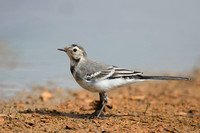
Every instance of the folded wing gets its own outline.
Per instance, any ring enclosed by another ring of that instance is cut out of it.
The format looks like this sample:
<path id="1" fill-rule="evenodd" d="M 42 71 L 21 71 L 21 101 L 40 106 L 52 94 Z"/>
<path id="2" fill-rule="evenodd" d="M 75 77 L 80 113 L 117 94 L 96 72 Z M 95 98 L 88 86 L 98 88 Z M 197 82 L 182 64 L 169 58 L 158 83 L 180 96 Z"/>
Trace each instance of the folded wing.
<path id="1" fill-rule="evenodd" d="M 131 78 L 129 79 L 135 78 L 136 78 L 136 79 L 141 77 L 142 72 L 139 72 L 135 71 L 122 68 L 121 68 L 114 66 L 110 66 L 112 67 L 108 67 L 108 68 L 101 71 L 95 72 L 96 73 L 87 74 L 85 77 L 86 80 L 89 81 L 101 80 L 108 79 L 126 78 Z"/>

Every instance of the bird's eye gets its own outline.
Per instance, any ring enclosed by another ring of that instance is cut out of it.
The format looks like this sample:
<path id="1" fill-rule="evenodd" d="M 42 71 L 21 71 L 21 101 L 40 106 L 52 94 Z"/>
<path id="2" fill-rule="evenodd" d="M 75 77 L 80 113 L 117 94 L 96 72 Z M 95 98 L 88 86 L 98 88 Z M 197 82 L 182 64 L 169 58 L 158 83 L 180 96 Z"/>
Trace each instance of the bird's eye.
<path id="1" fill-rule="evenodd" d="M 76 48 L 72 50 L 75 52 L 78 50 Z"/>

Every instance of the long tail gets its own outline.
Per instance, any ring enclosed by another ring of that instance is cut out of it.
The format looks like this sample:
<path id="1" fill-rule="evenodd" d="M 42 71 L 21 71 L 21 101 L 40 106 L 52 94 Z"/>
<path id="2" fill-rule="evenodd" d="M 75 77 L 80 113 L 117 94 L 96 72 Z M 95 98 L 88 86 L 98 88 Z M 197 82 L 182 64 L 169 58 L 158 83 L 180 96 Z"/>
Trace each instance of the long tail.
<path id="1" fill-rule="evenodd" d="M 189 78 L 183 77 L 179 77 L 165 76 L 142 76 L 141 79 L 154 80 L 192 80 Z"/>

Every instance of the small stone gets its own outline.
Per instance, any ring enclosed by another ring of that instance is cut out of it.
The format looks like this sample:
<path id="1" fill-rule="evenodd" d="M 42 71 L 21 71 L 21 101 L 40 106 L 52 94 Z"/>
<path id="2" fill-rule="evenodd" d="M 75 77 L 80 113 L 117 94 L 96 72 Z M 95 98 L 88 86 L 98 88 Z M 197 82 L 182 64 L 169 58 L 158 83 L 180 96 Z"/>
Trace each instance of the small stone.
<path id="1" fill-rule="evenodd" d="M 75 127 L 73 125 L 69 124 L 67 125 L 66 125 L 65 129 L 67 129 L 71 130 Z"/>
<path id="2" fill-rule="evenodd" d="M 4 114 L 0 114 L 0 117 L 7 117 L 9 115 Z"/>
<path id="3" fill-rule="evenodd" d="M 24 104 L 15 104 L 14 107 L 24 107 L 26 105 Z"/>
<path id="4" fill-rule="evenodd" d="M 139 100 L 137 101 L 141 100 L 144 100 L 145 98 L 145 96 L 133 96 L 129 98 L 131 99 L 129 100 Z"/>
<path id="5" fill-rule="evenodd" d="M 94 119 L 91 121 L 96 124 L 98 123 L 98 120 Z"/>
<path id="6" fill-rule="evenodd" d="M 54 98 L 54 95 L 48 91 L 46 91 L 42 92 L 42 94 L 40 96 L 40 97 L 42 101 L 46 101 L 50 99 Z"/>
<path id="7" fill-rule="evenodd" d="M 30 126 L 34 126 L 36 124 L 32 121 L 27 121 L 26 123 Z"/>
<path id="8" fill-rule="evenodd" d="M 175 113 L 175 115 L 184 116 L 188 114 L 184 112 L 177 112 L 179 113 Z"/>

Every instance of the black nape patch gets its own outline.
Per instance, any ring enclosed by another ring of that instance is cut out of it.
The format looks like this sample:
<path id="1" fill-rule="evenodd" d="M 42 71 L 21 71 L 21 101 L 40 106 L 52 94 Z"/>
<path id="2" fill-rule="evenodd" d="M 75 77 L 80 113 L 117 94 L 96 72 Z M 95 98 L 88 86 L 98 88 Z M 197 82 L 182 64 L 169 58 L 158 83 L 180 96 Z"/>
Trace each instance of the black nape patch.
<path id="1" fill-rule="evenodd" d="M 76 44 L 72 44 L 73 47 L 79 46 Z"/>

